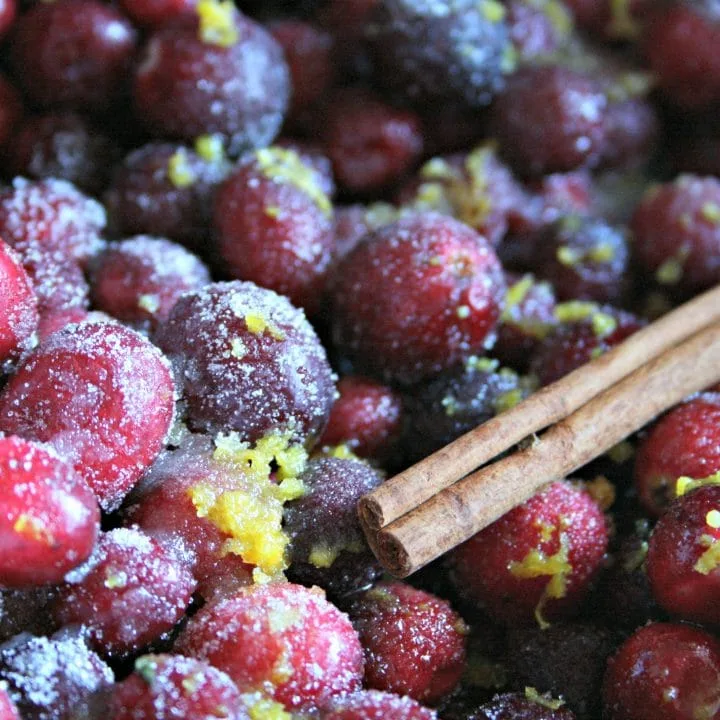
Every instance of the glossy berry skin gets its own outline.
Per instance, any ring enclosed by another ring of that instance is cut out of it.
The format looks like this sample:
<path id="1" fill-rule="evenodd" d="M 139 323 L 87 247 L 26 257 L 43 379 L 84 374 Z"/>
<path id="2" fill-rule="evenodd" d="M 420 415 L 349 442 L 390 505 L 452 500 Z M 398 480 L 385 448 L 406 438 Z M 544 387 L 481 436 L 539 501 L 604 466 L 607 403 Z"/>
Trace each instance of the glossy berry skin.
<path id="1" fill-rule="evenodd" d="M 60 582 L 65 574 L 86 560 L 92 551 L 99 529 L 99 511 L 93 494 L 71 467 L 49 448 L 28 440 L 8 435 L 0 437 L 0 479 L 3 488 L 0 532 L 2 547 L 7 549 L 0 562 L 0 584 L 7 589 Z"/>
<path id="2" fill-rule="evenodd" d="M 524 176 L 537 176 L 549 173 L 569 171 L 581 167 L 594 167 L 600 162 L 605 144 L 605 116 L 607 101 L 599 83 L 589 76 L 558 66 L 529 66 L 521 69 L 508 78 L 507 85 L 492 106 L 492 129 L 500 144 L 501 151 L 516 171 Z"/>
<path id="3" fill-rule="evenodd" d="M 186 567 L 155 541 L 137 529 L 120 528 L 102 534 L 87 567 L 68 577 L 54 604 L 54 615 L 61 626 L 77 624 L 88 628 L 93 646 L 106 657 L 120 656 L 138 650 L 171 629 L 183 616 L 196 584 Z"/>
<path id="4" fill-rule="evenodd" d="M 133 91 L 136 116 L 149 130 L 158 135 L 192 142 L 201 135 L 218 133 L 224 137 L 231 154 L 237 154 L 243 149 L 268 146 L 277 135 L 287 109 L 290 87 L 289 72 L 280 47 L 267 31 L 238 12 L 235 16 L 237 41 L 225 47 L 201 40 L 196 21 L 161 27 L 148 38 L 135 73 Z"/>
<path id="5" fill-rule="evenodd" d="M 0 239 L 0 373 L 8 372 L 25 352 L 33 346 L 39 319 L 37 307 L 37 299 L 29 277 L 21 264 L 18 256 Z"/>
<path id="6" fill-rule="evenodd" d="M 681 174 L 673 181 L 648 190 L 634 212 L 631 223 L 636 258 L 642 270 L 668 289 L 683 294 L 694 293 L 714 285 L 720 276 L 720 179 Z"/>
<path id="7" fill-rule="evenodd" d="M 687 625 L 667 623 L 654 623 L 639 629 L 621 647 L 608 663 L 603 689 L 604 715 L 609 720 L 693 720 L 699 716 L 714 717 L 720 700 L 719 686 L 720 676 L 720 643 L 708 633 Z"/>
<path id="8" fill-rule="evenodd" d="M 90 717 L 97 706 L 97 698 L 113 683 L 113 672 L 98 655 L 88 648 L 82 633 L 70 632 L 59 633 L 50 638 L 21 635 L 0 646 L 0 679 L 7 683 L 10 694 L 25 720 L 72 720 L 77 717 Z"/>
<path id="9" fill-rule="evenodd" d="M 202 261 L 182 246 L 162 237 L 136 236 L 110 246 L 101 254 L 93 266 L 91 283 L 94 306 L 118 319 L 139 329 L 153 329 L 167 318 L 174 304 L 184 292 L 198 289 L 210 283 L 209 271 Z"/>
<path id="10" fill-rule="evenodd" d="M 122 8 L 133 21 L 144 26 L 157 27 L 181 17 L 192 15 L 198 0 L 121 0 L 120 4 Z"/>
<path id="11" fill-rule="evenodd" d="M 38 329 L 38 337 L 41 343 L 50 335 L 54 332 L 63 328 L 68 325 L 83 322 L 116 322 L 111 316 L 99 311 L 89 311 L 81 307 L 71 307 L 54 311 L 47 312 L 42 316 Z"/>
<path id="12" fill-rule="evenodd" d="M 113 688 L 109 703 L 109 713 L 113 720 L 172 720 L 179 717 L 195 720 L 221 716 L 231 720 L 249 720 L 249 715 L 242 711 L 243 699 L 239 690 L 226 674 L 201 661 L 177 655 L 145 655 L 135 660 L 134 671 L 127 678 Z"/>
<path id="13" fill-rule="evenodd" d="M 653 517 L 659 517 L 668 505 L 676 496 L 676 480 L 682 476 L 698 479 L 705 478 L 720 470 L 720 450 L 717 437 L 720 420 L 720 394 L 709 392 L 699 395 L 673 408 L 654 425 L 640 442 L 635 459 L 634 475 L 637 492 L 644 509 Z"/>
<path id="14" fill-rule="evenodd" d="M 715 526 L 714 516 L 720 508 L 720 487 L 711 485 L 693 490 L 675 500 L 659 520 L 650 538 L 647 561 L 647 570 L 654 596 L 662 607 L 672 615 L 685 620 L 714 625 L 720 624 L 720 613 L 717 608 L 720 595 L 720 573 L 717 569 L 717 552 L 713 550 L 720 540 L 720 533 Z"/>
<path id="15" fill-rule="evenodd" d="M 0 37 L 4 36 L 12 26 L 16 18 L 18 8 L 17 7 L 17 0 L 0 0 Z"/>
<path id="16" fill-rule="evenodd" d="M 503 274 L 497 257 L 487 242 L 470 228 L 450 218 L 432 212 L 411 216 L 377 230 L 345 257 L 334 270 L 331 293 L 333 336 L 336 347 L 356 363 L 359 369 L 387 381 L 396 381 L 406 384 L 425 378 L 454 365 L 473 354 L 480 354 L 491 338 L 500 314 L 505 290 Z"/>
<path id="17" fill-rule="evenodd" d="M 445 600 L 400 582 L 379 584 L 359 597 L 351 606 L 350 615 L 359 634 L 365 653 L 365 685 L 371 688 L 409 696 L 421 702 L 434 703 L 455 688 L 465 668 L 465 636 L 468 631 L 461 618 Z"/>
<path id="18" fill-rule="evenodd" d="M 390 387 L 361 376 L 349 375 L 341 378 L 337 384 L 339 396 L 333 404 L 326 429 L 318 442 L 319 446 L 336 446 L 344 443 L 358 457 L 380 460 L 389 455 L 398 437 L 401 425 L 402 403 L 400 395 Z"/>
<path id="19" fill-rule="evenodd" d="M 34 103 L 44 107 L 62 106 L 91 111 L 103 111 L 121 96 L 135 54 L 137 38 L 135 29 L 126 17 L 114 8 L 95 0 L 63 0 L 59 3 L 39 3 L 19 18 L 14 29 L 10 52 L 11 64 L 18 81 Z"/>
<path id="20" fill-rule="evenodd" d="M 320 716 L 321 720 L 382 720 L 389 717 L 395 720 L 436 720 L 437 716 L 434 711 L 422 705 L 408 696 L 401 696 L 376 690 L 364 690 L 353 694 L 335 699 L 322 709 Z"/>
<path id="21" fill-rule="evenodd" d="M 480 706 L 472 715 L 472 720 L 575 720 L 576 716 L 571 710 L 563 706 L 556 709 L 545 705 L 519 693 L 506 693 L 494 697 L 491 701 Z"/>
<path id="22" fill-rule="evenodd" d="M 454 551 L 454 584 L 464 595 L 482 607 L 495 619 L 510 623 L 532 623 L 534 618 L 542 626 L 548 618 L 567 616 L 576 612 L 599 570 L 607 547 L 608 533 L 602 512 L 590 495 L 566 481 L 554 483 L 505 515 Z"/>
<path id="23" fill-rule="evenodd" d="M 304 315 L 284 297 L 248 282 L 215 283 L 183 296 L 173 308 L 167 321 L 158 328 L 154 339 L 172 360 L 180 385 L 179 390 L 187 405 L 188 422 L 192 429 L 213 433 L 236 430 L 243 440 L 255 441 L 271 430 L 292 429 L 296 438 L 311 445 L 324 429 L 333 399 L 334 388 L 331 370 L 323 347 Z"/>
<path id="24" fill-rule="evenodd" d="M 347 617 L 327 601 L 320 589 L 307 589 L 298 585 L 281 583 L 253 586 L 203 608 L 189 622 L 178 639 L 175 648 L 178 652 L 204 660 L 228 674 L 239 687 L 259 688 L 289 709 L 301 709 L 324 704 L 334 696 L 360 689 L 363 665 L 362 651 L 358 638 Z"/>
<path id="25" fill-rule="evenodd" d="M 314 170 L 305 164 L 295 151 L 281 148 L 264 148 L 239 166 L 218 189 L 214 204 L 213 223 L 219 252 L 225 264 L 224 270 L 234 278 L 249 280 L 289 297 L 292 302 L 312 314 L 319 308 L 333 243 L 331 202 L 317 183 Z"/>
<path id="26" fill-rule="evenodd" d="M 52 334 L 19 368 L 0 394 L 0 430 L 52 444 L 73 466 L 94 492 L 102 508 L 107 511 L 116 509 L 125 495 L 162 449 L 174 417 L 174 385 L 169 364 L 156 347 L 136 332 L 114 323 L 81 323 Z"/>

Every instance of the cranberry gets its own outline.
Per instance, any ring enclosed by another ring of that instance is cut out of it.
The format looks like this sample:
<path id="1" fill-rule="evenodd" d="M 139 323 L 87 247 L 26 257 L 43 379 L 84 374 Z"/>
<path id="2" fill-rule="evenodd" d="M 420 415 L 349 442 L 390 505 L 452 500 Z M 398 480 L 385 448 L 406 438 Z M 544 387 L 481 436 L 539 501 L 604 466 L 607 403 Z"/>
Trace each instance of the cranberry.
<path id="1" fill-rule="evenodd" d="M 158 328 L 155 338 L 174 363 L 182 397 L 187 404 L 188 422 L 194 429 L 212 432 L 236 430 L 243 440 L 254 441 L 271 431 L 287 430 L 311 446 L 325 427 L 333 398 L 334 389 L 331 371 L 322 345 L 305 317 L 284 297 L 248 282 L 236 282 L 208 284 L 204 289 L 184 294 L 174 306 L 167 321 Z"/>
<path id="2" fill-rule="evenodd" d="M 497 257 L 487 242 L 470 228 L 448 217 L 428 213 L 408 217 L 376 231 L 344 258 L 334 270 L 332 296 L 334 341 L 361 369 L 385 379 L 409 383 L 432 375 L 461 361 L 474 353 L 480 353 L 490 340 L 500 313 L 505 281 Z"/>
<path id="3" fill-rule="evenodd" d="M 217 4 L 221 9 L 213 9 L 215 3 L 205 4 L 205 20 L 198 6 L 199 22 L 159 27 L 148 39 L 135 73 L 134 96 L 137 118 L 156 134 L 192 142 L 197 136 L 217 133 L 225 138 L 231 153 L 235 154 L 248 147 L 262 147 L 268 145 L 278 133 L 288 105 L 290 78 L 281 48 L 268 32 L 249 18 Z M 217 20 L 218 13 L 222 19 L 216 26 L 212 23 Z"/>
<path id="4" fill-rule="evenodd" d="M 230 676 L 242 688 L 261 688 L 288 709 L 301 709 L 324 704 L 334 696 L 358 690 L 361 683 L 363 662 L 360 644 L 348 618 L 327 601 L 319 589 L 307 589 L 298 585 L 281 583 L 253 586 L 223 600 L 207 605 L 192 618 L 178 639 L 175 650 L 207 661 Z"/>
<path id="5" fill-rule="evenodd" d="M 470 599 L 486 609 L 493 617 L 506 622 L 530 622 L 534 615 L 539 624 L 545 626 L 547 618 L 570 615 L 577 611 L 601 565 L 607 547 L 608 533 L 602 512 L 591 496 L 566 481 L 554 483 L 505 515 L 453 552 L 455 585 Z"/>
<path id="6" fill-rule="evenodd" d="M 630 97 L 624 100 L 608 103 L 606 120 L 606 144 L 601 165 L 606 168 L 641 168 L 647 165 L 657 147 L 659 135 L 659 121 L 654 106 L 644 97 Z"/>
<path id="7" fill-rule="evenodd" d="M 3 720 L 21 720 L 20 716 L 16 707 L 12 701 L 6 689 L 6 685 L 0 683 L 0 717 Z"/>
<path id="8" fill-rule="evenodd" d="M 8 549 L 0 563 L 0 583 L 7 588 L 32 586 L 60 582 L 65 574 L 87 559 L 93 548 L 99 527 L 99 512 L 93 494 L 67 463 L 45 446 L 13 436 L 0 436 L 0 476 L 3 482 L 2 509 L 2 546 Z"/>
<path id="9" fill-rule="evenodd" d="M 125 84 L 136 49 L 136 33 L 131 23 L 117 9 L 95 0 L 62 0 L 55 3 L 39 3 L 19 18 L 14 28 L 10 56 L 15 76 L 26 92 L 35 103 L 45 107 L 61 105 L 81 109 L 103 111 L 123 95 Z"/>
<path id="10" fill-rule="evenodd" d="M 100 311 L 89 311 L 81 307 L 76 306 L 47 312 L 41 317 L 38 329 L 38 336 L 41 342 L 42 342 L 53 333 L 64 328 L 68 325 L 84 322 L 114 322 L 113 318 Z"/>
<path id="11" fill-rule="evenodd" d="M 173 418 L 174 406 L 174 389 L 169 365 L 159 351 L 138 333 L 114 323 L 81 323 L 52 334 L 18 369 L 0 395 L 0 429 L 51 444 L 74 465 L 76 471 L 91 487 L 103 509 L 113 511 L 162 449 Z"/>
<path id="12" fill-rule="evenodd" d="M 198 0 L 119 0 L 123 9 L 133 21 L 140 24 L 154 27 L 163 25 L 173 20 L 190 14 L 195 10 Z"/>
<path id="13" fill-rule="evenodd" d="M 0 37 L 4 36 L 12 26 L 16 18 L 17 12 L 17 0 L 0 0 Z"/>
<path id="14" fill-rule="evenodd" d="M 497 696 L 487 703 L 480 706 L 472 715 L 472 720 L 575 720 L 576 716 L 572 711 L 563 706 L 564 702 L 544 697 L 537 693 L 533 693 L 533 688 L 529 688 L 524 695 L 508 693 Z"/>
<path id="15" fill-rule="evenodd" d="M 571 35 L 573 27 L 572 19 L 564 4 L 551 0 L 537 3 L 532 0 L 510 0 L 507 4 L 507 21 L 511 41 L 521 61 L 525 63 L 534 59 L 549 56 L 562 50 Z"/>
<path id="16" fill-rule="evenodd" d="M 351 608 L 350 613 L 365 651 L 365 682 L 369 687 L 410 696 L 420 701 L 431 703 L 436 702 L 456 687 L 465 666 L 465 636 L 468 631 L 460 616 L 452 610 L 447 602 L 426 592 L 398 582 L 379 584 L 356 600 Z"/>
<path id="17" fill-rule="evenodd" d="M 613 720 L 693 720 L 701 715 L 713 716 L 720 702 L 718 689 L 720 681 L 720 643 L 710 634 L 690 626 L 666 623 L 654 623 L 637 630 L 609 661 L 605 677 L 603 693 L 605 710 L 603 717 Z"/>
<path id="18" fill-rule="evenodd" d="M 21 98 L 18 92 L 12 84 L 2 75 L 0 75 L 0 148 L 5 149 L 12 136 L 13 132 L 18 126 L 23 114 L 23 106 Z"/>
<path id="19" fill-rule="evenodd" d="M 389 693 L 373 690 L 366 690 L 332 700 L 321 712 L 321 720 L 375 720 L 379 718 L 393 718 L 393 720 L 436 720 L 435 712 L 421 705 L 408 696 L 403 697 Z"/>
<path id="20" fill-rule="evenodd" d="M 93 645 L 106 656 L 110 657 L 136 651 L 171 629 L 183 615 L 196 585 L 187 569 L 155 541 L 137 529 L 120 528 L 100 535 L 97 547 L 88 564 L 67 577 L 54 606 L 55 616 L 61 625 L 79 624 L 88 628 Z"/>
<path id="21" fill-rule="evenodd" d="M 110 246 L 99 256 L 93 268 L 92 277 L 92 291 L 95 307 L 108 313 L 118 319 L 142 329 L 153 329 L 161 322 L 167 319 L 174 304 L 183 293 L 200 288 L 210 283 L 210 275 L 202 261 L 182 246 L 160 237 L 138 236 Z"/>
<path id="22" fill-rule="evenodd" d="M 312 313 L 318 309 L 324 285 L 325 274 L 330 262 L 332 245 L 332 204 L 318 184 L 316 174 L 293 150 L 274 147 L 261 149 L 240 165 L 220 187 L 215 201 L 214 226 L 220 255 L 227 264 L 227 271 L 234 277 L 251 281 L 286 295 L 297 305 Z"/>
<path id="23" fill-rule="evenodd" d="M 330 199 L 336 194 L 336 188 L 331 161 L 324 152 L 321 145 L 312 141 L 284 138 L 279 138 L 276 145 L 296 152 L 302 162 L 314 171 L 316 183 Z"/>

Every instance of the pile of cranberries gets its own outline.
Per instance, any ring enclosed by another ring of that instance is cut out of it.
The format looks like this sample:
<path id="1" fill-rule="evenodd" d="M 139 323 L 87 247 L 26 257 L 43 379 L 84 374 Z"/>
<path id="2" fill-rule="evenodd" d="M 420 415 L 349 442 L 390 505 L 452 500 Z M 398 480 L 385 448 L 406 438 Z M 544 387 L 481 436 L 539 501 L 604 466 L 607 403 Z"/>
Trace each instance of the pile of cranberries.
<path id="1" fill-rule="evenodd" d="M 0 0 L 0 720 L 720 720 L 720 387 L 706 388 L 572 477 L 553 483 L 455 550 L 402 583 L 384 574 L 357 523 L 356 501 L 390 476 L 605 351 L 677 304 L 720 282 L 720 7 L 713 0 Z"/>

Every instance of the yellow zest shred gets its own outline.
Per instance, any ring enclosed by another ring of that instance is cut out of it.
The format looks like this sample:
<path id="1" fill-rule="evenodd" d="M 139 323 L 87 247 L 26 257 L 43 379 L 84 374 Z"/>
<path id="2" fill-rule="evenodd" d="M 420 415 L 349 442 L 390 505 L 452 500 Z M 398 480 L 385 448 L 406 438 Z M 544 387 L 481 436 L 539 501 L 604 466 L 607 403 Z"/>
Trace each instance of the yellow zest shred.
<path id="1" fill-rule="evenodd" d="M 483 16 L 488 22 L 497 23 L 501 22 L 504 18 L 506 13 L 505 7 L 501 3 L 496 0 L 480 0 L 479 9 Z"/>
<path id="2" fill-rule="evenodd" d="M 13 525 L 13 530 L 17 533 L 33 540 L 44 544 L 50 546 L 55 542 L 54 537 L 43 520 L 27 513 L 21 513 L 18 517 Z"/>
<path id="3" fill-rule="evenodd" d="M 260 335 L 266 332 L 272 336 L 275 340 L 282 341 L 286 337 L 282 330 L 276 326 L 273 322 L 258 312 L 253 312 L 244 314 L 244 320 L 249 331 L 254 334 Z"/>
<path id="4" fill-rule="evenodd" d="M 198 137 L 195 141 L 194 145 L 196 153 L 204 160 L 211 163 L 219 163 L 223 161 L 225 157 L 224 152 L 224 145 L 222 136 L 215 134 L 207 134 Z"/>
<path id="5" fill-rule="evenodd" d="M 239 41 L 239 34 L 235 19 L 235 6 L 232 0 L 199 0 L 197 6 L 197 12 L 199 20 L 199 35 L 202 42 L 224 48 L 230 48 Z"/>
<path id="6" fill-rule="evenodd" d="M 611 448 L 607 453 L 614 464 L 623 464 L 633 457 L 635 453 L 635 450 L 632 444 L 627 440 L 619 443 Z"/>
<path id="7" fill-rule="evenodd" d="M 704 478 L 696 479 L 686 476 L 682 476 L 677 479 L 675 485 L 675 493 L 676 497 L 680 497 L 688 492 L 697 488 L 709 485 L 720 485 L 720 471 Z"/>
<path id="8" fill-rule="evenodd" d="M 493 405 L 495 412 L 498 414 L 513 408 L 519 404 L 523 399 L 523 392 L 521 388 L 516 388 L 500 395 L 494 400 Z"/>
<path id="9" fill-rule="evenodd" d="M 706 202 L 701 209 L 701 214 L 703 218 L 714 225 L 720 224 L 720 205 L 713 202 Z"/>
<path id="10" fill-rule="evenodd" d="M 617 322 L 613 316 L 607 313 L 601 312 L 595 312 L 592 317 L 592 323 L 593 331 L 597 337 L 603 338 L 613 333 L 617 327 Z"/>
<path id="11" fill-rule="evenodd" d="M 720 529 L 720 513 L 717 509 L 713 509 L 706 514 L 706 524 L 710 527 L 714 529 Z"/>
<path id="12" fill-rule="evenodd" d="M 137 304 L 140 309 L 144 310 L 150 314 L 156 313 L 160 306 L 160 301 L 158 295 L 154 294 L 143 294 L 139 296 Z"/>
<path id="13" fill-rule="evenodd" d="M 179 189 L 183 189 L 191 186 L 196 180 L 195 174 L 189 164 L 187 153 L 181 148 L 176 151 L 170 158 L 168 162 L 167 175 L 172 185 Z"/>
<path id="14" fill-rule="evenodd" d="M 693 569 L 700 574 L 707 575 L 714 570 L 720 565 L 720 541 L 712 535 L 708 534 L 703 534 L 699 540 L 699 544 L 706 548 L 694 565 Z"/>
<path id="15" fill-rule="evenodd" d="M 556 305 L 554 312 L 555 318 L 562 323 L 568 323 L 581 321 L 589 318 L 598 311 L 598 304 L 587 301 L 570 301 Z"/>
<path id="16" fill-rule="evenodd" d="M 281 704 L 265 696 L 258 692 L 243 694 L 243 699 L 248 709 L 248 713 L 251 720 L 291 720 L 292 716 Z"/>
<path id="17" fill-rule="evenodd" d="M 534 687 L 529 686 L 525 688 L 525 697 L 530 701 L 552 710 L 557 710 L 565 704 L 565 701 L 561 698 L 554 699 L 549 693 L 540 694 Z"/>

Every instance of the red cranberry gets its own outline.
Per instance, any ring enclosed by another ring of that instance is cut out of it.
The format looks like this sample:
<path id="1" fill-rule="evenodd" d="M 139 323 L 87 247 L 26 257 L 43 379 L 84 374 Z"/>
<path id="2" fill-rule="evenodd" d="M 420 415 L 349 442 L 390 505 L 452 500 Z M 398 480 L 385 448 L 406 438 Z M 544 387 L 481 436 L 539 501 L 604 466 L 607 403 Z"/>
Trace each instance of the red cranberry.
<path id="1" fill-rule="evenodd" d="M 36 104 L 46 107 L 60 105 L 89 110 L 104 110 L 121 97 L 136 49 L 136 33 L 131 23 L 114 8 L 96 0 L 63 0 L 53 3 L 39 3 L 19 18 L 14 29 L 10 56 L 15 75 L 26 92 Z"/>
<path id="2" fill-rule="evenodd" d="M 89 311 L 81 307 L 71 307 L 47 312 L 40 318 L 38 329 L 38 335 L 40 342 L 44 342 L 51 334 L 66 327 L 68 325 L 84 322 L 115 322 L 114 318 L 99 311 Z"/>
<path id="3" fill-rule="evenodd" d="M 647 165 L 657 147 L 659 134 L 659 121 L 654 107 L 645 97 L 632 97 L 608 104 L 606 120 L 607 126 L 605 148 L 601 165 L 606 168 L 641 168 Z"/>
<path id="4" fill-rule="evenodd" d="M 607 547 L 608 533 L 602 511 L 590 495 L 567 482 L 554 483 L 505 515 L 453 552 L 455 584 L 463 593 L 483 607 L 494 617 L 502 621 L 528 623 L 534 615 L 539 624 L 544 626 L 547 618 L 570 615 L 577 611 L 601 565 Z"/>
<path id="5" fill-rule="evenodd" d="M 556 53 L 562 49 L 571 34 L 573 27 L 572 19 L 563 4 L 551 1 L 538 3 L 526 0 L 510 0 L 507 4 L 507 21 L 511 40 L 520 60 L 526 62 Z"/>
<path id="6" fill-rule="evenodd" d="M 17 12 L 17 0 L 0 0 L 0 37 L 4 36 L 12 26 L 16 18 Z"/>
<path id="7" fill-rule="evenodd" d="M 320 720 L 375 720 L 379 718 L 391 718 L 395 720 L 437 720 L 435 712 L 423 706 L 408 696 L 401 696 L 375 690 L 366 690 L 332 700 L 326 707 L 321 710 Z"/>
<path id="8" fill-rule="evenodd" d="M 320 589 L 307 589 L 299 585 L 280 583 L 253 586 L 223 600 L 207 605 L 192 618 L 178 639 L 175 650 L 207 661 L 230 676 L 242 688 L 261 688 L 273 698 L 289 709 L 309 708 L 327 703 L 332 697 L 360 689 L 363 668 L 362 651 L 358 638 L 347 617 L 327 601 Z"/>
<path id="9" fill-rule="evenodd" d="M 202 21 L 161 27 L 151 35 L 141 56 L 134 78 L 134 96 L 137 118 L 156 134 L 192 142 L 197 136 L 218 133 L 226 139 L 231 153 L 235 154 L 248 147 L 264 147 L 272 141 L 280 129 L 287 107 L 290 88 L 289 73 L 280 46 L 260 25 L 234 11 L 227 24 L 215 32 L 212 27 L 205 27 Z"/>
<path id="10" fill-rule="evenodd" d="M 169 364 L 157 349 L 138 333 L 114 323 L 81 323 L 52 334 L 23 364 L 12 377 L 0 395 L 0 430 L 49 443 L 73 464 L 78 473 L 94 491 L 103 510 L 114 510 L 162 449 L 173 419 L 174 405 L 174 388 Z"/>
<path id="11" fill-rule="evenodd" d="M 296 152 L 303 164 L 315 171 L 315 181 L 325 194 L 331 199 L 336 192 L 335 181 L 331 162 L 321 145 L 314 142 L 287 138 L 279 138 L 276 145 Z"/>
<path id="12" fill-rule="evenodd" d="M 611 720 L 695 720 L 702 715 L 713 717 L 720 702 L 718 688 L 720 684 L 720 643 L 710 634 L 690 626 L 666 623 L 654 623 L 641 628 L 632 635 L 609 661 L 605 677 L 603 693 L 605 711 L 603 716 Z"/>
<path id="13" fill-rule="evenodd" d="M 6 689 L 6 685 L 0 685 L 0 718 L 3 720 L 21 720 L 20 716 L 16 707 L 12 701 Z"/>
<path id="14" fill-rule="evenodd" d="M 12 436 L 0 436 L 0 473 L 5 491 L 2 497 L 2 528 L 2 546 L 8 549 L 0 563 L 0 583 L 5 587 L 20 587 L 60 582 L 65 574 L 87 559 L 93 548 L 99 527 L 99 512 L 93 494 L 67 463 L 48 448 L 33 442 Z"/>
<path id="15" fill-rule="evenodd" d="M 19 126 L 23 113 L 23 106 L 21 98 L 18 92 L 12 84 L 2 75 L 0 75 L 0 148 L 5 149 L 12 136 L 14 130 Z"/>
<path id="16" fill-rule="evenodd" d="M 163 25 L 175 19 L 192 14 L 197 4 L 197 0 L 120 0 L 120 4 L 129 17 L 138 24 L 155 27 Z"/>
<path id="17" fill-rule="evenodd" d="M 97 547 L 88 564 L 67 577 L 54 606 L 55 616 L 61 625 L 79 624 L 88 628 L 93 645 L 104 655 L 110 657 L 136 651 L 170 630 L 183 616 L 195 587 L 195 582 L 187 569 L 155 541 L 137 529 L 120 528 L 100 535 Z"/>
<path id="18" fill-rule="evenodd" d="M 332 295 L 334 339 L 336 346 L 358 364 L 358 368 L 385 379 L 409 383 L 432 375 L 461 361 L 474 353 L 481 354 L 485 344 L 490 340 L 500 313 L 505 287 L 500 264 L 490 245 L 473 230 L 451 218 L 432 213 L 414 215 L 379 229 L 353 250 L 334 270 Z"/>

